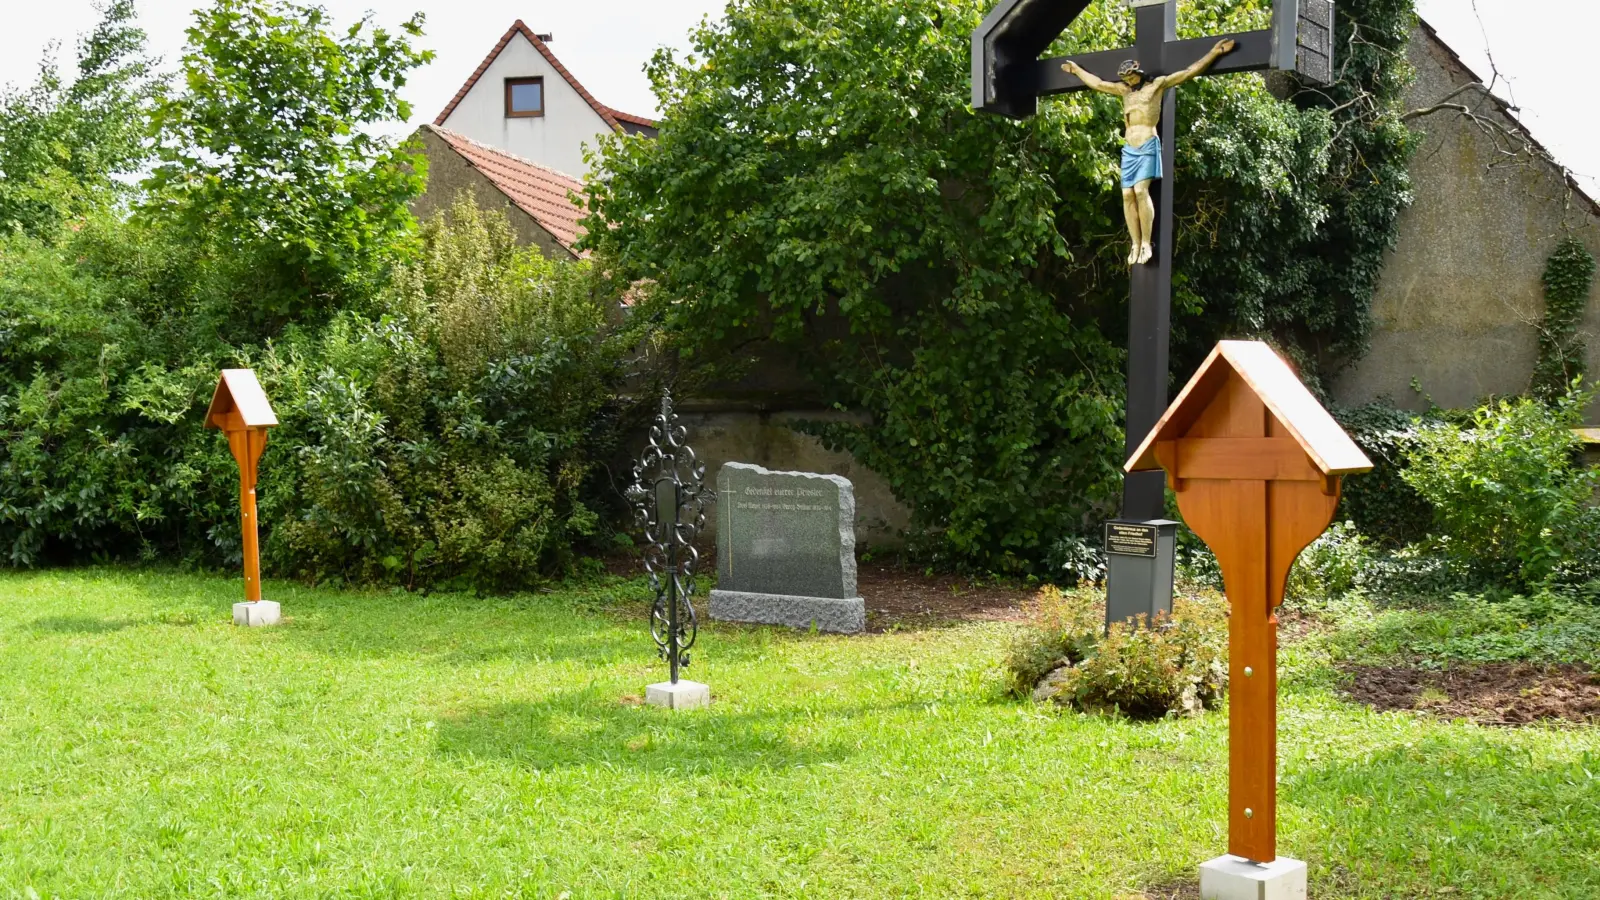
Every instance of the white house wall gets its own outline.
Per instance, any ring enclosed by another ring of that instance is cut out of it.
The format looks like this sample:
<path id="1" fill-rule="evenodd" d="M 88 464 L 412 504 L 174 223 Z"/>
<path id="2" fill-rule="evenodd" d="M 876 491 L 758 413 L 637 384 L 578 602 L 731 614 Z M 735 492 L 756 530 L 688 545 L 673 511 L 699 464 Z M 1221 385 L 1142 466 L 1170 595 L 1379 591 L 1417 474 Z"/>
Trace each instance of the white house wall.
<path id="1" fill-rule="evenodd" d="M 584 145 L 594 146 L 599 136 L 610 131 L 605 122 L 523 35 L 516 33 L 464 98 L 458 104 L 441 126 L 486 144 L 579 178 L 586 178 L 588 171 L 583 159 Z M 505 114 L 505 79 L 510 78 L 543 77 L 545 112 L 543 117 L 507 118 Z"/>

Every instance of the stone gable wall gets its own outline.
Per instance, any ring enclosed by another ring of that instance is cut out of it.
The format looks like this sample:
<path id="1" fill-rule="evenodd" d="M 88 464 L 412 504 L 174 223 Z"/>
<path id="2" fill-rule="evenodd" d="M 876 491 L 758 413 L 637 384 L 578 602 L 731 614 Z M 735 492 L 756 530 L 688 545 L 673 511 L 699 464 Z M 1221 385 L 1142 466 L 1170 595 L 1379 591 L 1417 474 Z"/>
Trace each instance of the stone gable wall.
<path id="1" fill-rule="evenodd" d="M 1420 141 L 1411 168 L 1415 201 L 1401 216 L 1397 245 L 1387 260 L 1372 309 L 1376 321 L 1370 353 L 1335 378 L 1332 394 L 1341 405 L 1356 405 L 1384 397 L 1405 408 L 1426 408 L 1428 397 L 1443 407 L 1468 407 L 1485 396 L 1521 393 L 1528 388 L 1537 358 L 1537 336 L 1545 305 L 1540 276 L 1562 235 L 1572 233 L 1600 257 L 1600 210 L 1550 164 L 1525 157 L 1516 164 L 1491 167 L 1502 159 L 1492 138 L 1456 113 L 1442 112 L 1411 121 Z M 1422 109 L 1437 103 L 1459 87 L 1478 80 L 1425 25 L 1414 33 L 1408 55 L 1418 74 L 1406 97 L 1408 109 Z M 1592 293 L 1584 323 L 1591 374 L 1600 371 L 1600 288 Z M 1479 89 L 1457 97 L 1506 128 L 1518 127 Z M 1600 408 L 1595 408 L 1589 421 L 1600 422 Z M 1411 388 L 1414 378 L 1426 397 Z"/>

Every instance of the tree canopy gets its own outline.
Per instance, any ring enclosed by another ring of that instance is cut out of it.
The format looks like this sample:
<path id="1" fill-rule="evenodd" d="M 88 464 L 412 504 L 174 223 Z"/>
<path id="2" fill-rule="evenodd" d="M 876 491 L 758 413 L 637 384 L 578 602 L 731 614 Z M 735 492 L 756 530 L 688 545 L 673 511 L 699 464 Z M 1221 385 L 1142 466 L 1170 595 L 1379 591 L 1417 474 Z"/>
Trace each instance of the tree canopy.
<path id="1" fill-rule="evenodd" d="M 0 233 L 19 230 L 35 236 L 50 234 L 66 220 L 116 201 L 125 191 L 116 177 L 134 174 L 149 159 L 152 149 L 148 118 L 161 86 L 145 48 L 145 33 L 136 26 L 133 0 L 116 0 L 106 7 L 101 22 L 79 42 L 75 77 L 67 84 L 49 49 L 41 63 L 38 81 L 29 87 L 0 94 Z"/>

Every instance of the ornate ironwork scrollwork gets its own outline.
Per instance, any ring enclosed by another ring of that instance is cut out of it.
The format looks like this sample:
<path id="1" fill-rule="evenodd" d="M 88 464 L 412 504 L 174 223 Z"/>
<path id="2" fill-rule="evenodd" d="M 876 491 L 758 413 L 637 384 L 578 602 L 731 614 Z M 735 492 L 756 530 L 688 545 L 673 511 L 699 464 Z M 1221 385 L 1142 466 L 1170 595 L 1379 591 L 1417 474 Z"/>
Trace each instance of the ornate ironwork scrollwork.
<path id="1" fill-rule="evenodd" d="M 692 602 L 699 556 L 695 543 L 706 522 L 706 504 L 715 501 L 715 494 L 707 491 L 704 482 L 705 468 L 687 443 L 687 429 L 678 423 L 669 390 L 663 392 L 660 410 L 651 427 L 646 448 L 633 470 L 634 482 L 625 492 L 644 535 L 643 561 L 654 596 L 651 612 L 651 632 L 661 657 L 669 662 L 672 683 L 678 683 L 680 669 L 690 665 L 690 651 L 698 636 L 698 620 Z"/>

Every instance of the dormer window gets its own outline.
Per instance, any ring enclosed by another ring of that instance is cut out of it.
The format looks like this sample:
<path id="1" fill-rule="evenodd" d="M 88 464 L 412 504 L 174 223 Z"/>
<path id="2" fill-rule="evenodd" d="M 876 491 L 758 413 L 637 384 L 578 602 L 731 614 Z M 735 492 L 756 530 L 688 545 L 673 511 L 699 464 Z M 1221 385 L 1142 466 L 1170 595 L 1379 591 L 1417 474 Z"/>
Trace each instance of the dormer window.
<path id="1" fill-rule="evenodd" d="M 505 114 L 507 118 L 532 117 L 542 117 L 544 113 L 543 77 L 525 77 L 505 79 Z"/>

